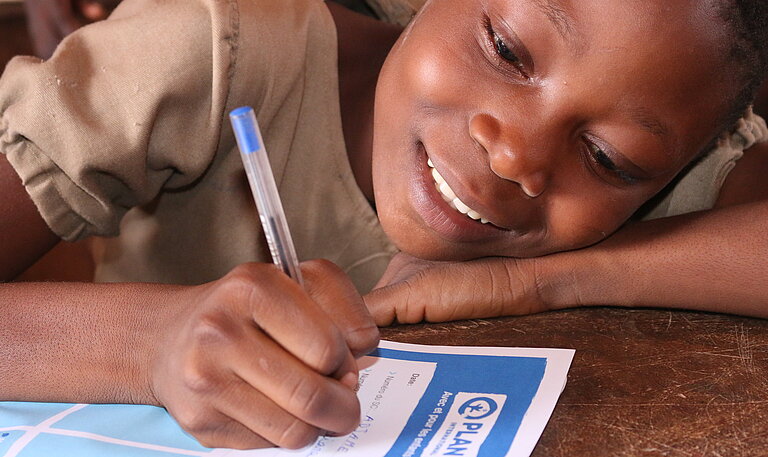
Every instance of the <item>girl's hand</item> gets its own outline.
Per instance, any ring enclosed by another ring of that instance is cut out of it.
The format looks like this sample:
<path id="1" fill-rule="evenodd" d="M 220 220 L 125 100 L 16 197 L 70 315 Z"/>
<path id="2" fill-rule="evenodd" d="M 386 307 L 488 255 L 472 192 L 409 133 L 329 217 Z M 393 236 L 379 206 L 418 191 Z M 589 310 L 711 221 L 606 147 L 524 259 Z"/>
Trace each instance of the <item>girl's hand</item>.
<path id="1" fill-rule="evenodd" d="M 323 431 L 339 434 L 349 433 L 359 425 L 359 405 L 355 391 L 358 375 L 355 359 L 375 348 L 378 342 L 378 330 L 351 282 L 339 269 L 329 262 L 313 261 L 301 264 L 306 286 L 306 292 L 274 266 L 267 264 L 243 264 L 220 280 L 194 288 L 180 299 L 189 301 L 167 329 L 165 340 L 159 342 L 150 371 L 152 392 L 158 403 L 166 407 L 184 429 L 206 446 L 246 449 L 276 445 L 289 448 L 298 448 L 310 443 Z"/>
<path id="2" fill-rule="evenodd" d="M 394 257 L 376 289 L 366 295 L 365 302 L 379 326 L 389 325 L 394 322 L 413 323 L 424 321 L 434 322 L 465 319 L 527 314 L 544 311 L 546 307 L 537 283 L 535 259 L 489 258 L 457 263 L 425 261 L 400 253 Z"/>

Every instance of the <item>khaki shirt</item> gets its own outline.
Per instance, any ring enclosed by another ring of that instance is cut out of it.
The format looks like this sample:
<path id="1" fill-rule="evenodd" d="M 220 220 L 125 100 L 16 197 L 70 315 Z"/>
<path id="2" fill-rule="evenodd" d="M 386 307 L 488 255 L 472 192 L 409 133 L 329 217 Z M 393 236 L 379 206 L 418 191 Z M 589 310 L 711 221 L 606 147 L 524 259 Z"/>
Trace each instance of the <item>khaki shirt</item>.
<path id="1" fill-rule="evenodd" d="M 343 268 L 363 292 L 373 287 L 395 250 L 382 231 L 375 213 L 357 186 L 347 159 L 340 118 L 335 24 L 326 7 L 320 0 L 127 0 L 107 20 L 84 28 L 67 38 L 48 62 L 26 57 L 13 59 L 0 81 L 0 148 L 14 166 L 49 227 L 66 241 L 95 235 L 119 237 L 99 240 L 96 281 L 134 281 L 194 284 L 216 279 L 242 261 L 271 261 L 227 116 L 236 106 L 254 106 L 300 259 L 327 258 Z"/>

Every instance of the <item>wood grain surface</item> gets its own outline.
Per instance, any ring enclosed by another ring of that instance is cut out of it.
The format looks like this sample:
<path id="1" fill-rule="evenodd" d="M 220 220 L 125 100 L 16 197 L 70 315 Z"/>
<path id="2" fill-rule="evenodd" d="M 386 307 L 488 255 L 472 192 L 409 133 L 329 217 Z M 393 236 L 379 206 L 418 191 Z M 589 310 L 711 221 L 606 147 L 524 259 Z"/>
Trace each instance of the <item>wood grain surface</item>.
<path id="1" fill-rule="evenodd" d="M 391 327 L 382 330 L 382 338 L 403 342 L 446 345 L 555 347 L 576 349 L 566 388 L 532 456 L 667 456 L 672 457 L 713 456 L 768 456 L 768 321 L 704 313 L 598 308 L 565 311 L 521 317 Z"/>

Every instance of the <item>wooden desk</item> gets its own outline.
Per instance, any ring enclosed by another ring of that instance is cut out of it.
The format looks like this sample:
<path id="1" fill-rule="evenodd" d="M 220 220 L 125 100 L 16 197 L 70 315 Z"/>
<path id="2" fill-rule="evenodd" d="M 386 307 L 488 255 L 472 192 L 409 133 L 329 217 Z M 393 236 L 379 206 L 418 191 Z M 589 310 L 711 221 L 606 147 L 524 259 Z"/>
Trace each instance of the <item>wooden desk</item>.
<path id="1" fill-rule="evenodd" d="M 532 456 L 664 456 L 668 457 L 719 456 L 768 456 L 768 321 L 701 313 L 600 308 L 556 312 L 524 317 L 404 326 L 382 329 L 383 338 L 402 342 L 449 345 L 557 347 L 577 349 L 566 388 Z"/>

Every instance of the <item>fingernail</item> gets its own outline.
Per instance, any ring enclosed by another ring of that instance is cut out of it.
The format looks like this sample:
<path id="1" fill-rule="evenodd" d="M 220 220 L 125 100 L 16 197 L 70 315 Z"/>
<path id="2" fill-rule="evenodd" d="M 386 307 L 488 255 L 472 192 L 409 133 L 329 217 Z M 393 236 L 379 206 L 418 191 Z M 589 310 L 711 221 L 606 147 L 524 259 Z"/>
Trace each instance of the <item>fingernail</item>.
<path id="1" fill-rule="evenodd" d="M 353 390 L 356 390 L 358 386 L 358 376 L 357 372 L 350 371 L 341 377 L 339 380 L 342 384 L 348 387 Z"/>

